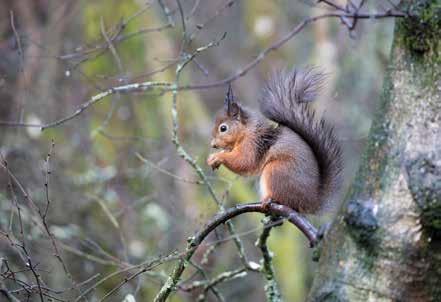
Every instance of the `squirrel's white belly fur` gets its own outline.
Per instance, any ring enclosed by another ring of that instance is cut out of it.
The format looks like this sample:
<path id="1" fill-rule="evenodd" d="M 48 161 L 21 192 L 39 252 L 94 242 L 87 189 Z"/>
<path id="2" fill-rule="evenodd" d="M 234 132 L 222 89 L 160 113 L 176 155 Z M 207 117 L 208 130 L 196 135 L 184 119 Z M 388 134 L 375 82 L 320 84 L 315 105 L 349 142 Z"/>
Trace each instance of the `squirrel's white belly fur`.
<path id="1" fill-rule="evenodd" d="M 263 175 L 261 176 L 260 177 L 259 184 L 259 188 L 261 199 L 262 199 L 268 196 L 268 192 L 269 192 L 267 185 L 268 187 L 268 182 L 266 182 Z"/>

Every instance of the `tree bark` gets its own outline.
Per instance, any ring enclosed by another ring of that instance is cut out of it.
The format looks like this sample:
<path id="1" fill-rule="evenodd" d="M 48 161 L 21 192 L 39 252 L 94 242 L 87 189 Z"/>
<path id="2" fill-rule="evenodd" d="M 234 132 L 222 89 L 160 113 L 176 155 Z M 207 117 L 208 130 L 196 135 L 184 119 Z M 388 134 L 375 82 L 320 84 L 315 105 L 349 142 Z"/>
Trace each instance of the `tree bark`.
<path id="1" fill-rule="evenodd" d="M 373 123 L 368 144 L 357 176 L 334 222 L 325 238 L 319 251 L 320 257 L 318 271 L 309 295 L 309 301 L 441 301 L 441 47 L 439 42 L 441 34 L 441 0 L 407 0 L 411 17 L 397 21 L 394 36 L 389 68 L 385 81 L 380 107 Z"/>

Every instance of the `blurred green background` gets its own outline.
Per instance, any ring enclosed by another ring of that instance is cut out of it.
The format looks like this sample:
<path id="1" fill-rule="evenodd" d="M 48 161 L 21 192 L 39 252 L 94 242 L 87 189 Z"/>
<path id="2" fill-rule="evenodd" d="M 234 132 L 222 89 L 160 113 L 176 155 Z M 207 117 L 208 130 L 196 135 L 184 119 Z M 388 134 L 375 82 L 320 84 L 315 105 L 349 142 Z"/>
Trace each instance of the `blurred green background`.
<path id="1" fill-rule="evenodd" d="M 50 205 L 48 216 L 49 228 L 59 243 L 60 252 L 72 277 L 68 276 L 54 254 L 51 241 L 39 227 L 33 212 L 19 193 L 25 232 L 31 254 L 48 286 L 57 290 L 72 287 L 72 279 L 78 283 L 95 276 L 92 280 L 74 290 L 64 290 L 59 299 L 76 298 L 82 290 L 94 285 L 88 301 L 96 301 L 125 278 L 124 272 L 97 285 L 100 279 L 131 264 L 135 264 L 185 248 L 186 239 L 219 210 L 204 185 L 195 184 L 199 179 L 193 168 L 179 156 L 172 141 L 171 92 L 151 91 L 112 95 L 91 106 L 72 120 L 41 132 L 38 128 L 0 127 L 0 150 L 9 167 L 41 209 L 46 205 L 45 187 L 46 169 L 45 160 L 53 139 L 55 146 L 50 161 L 52 172 L 49 183 Z M 71 114 L 92 96 L 113 86 L 146 81 L 174 81 L 183 32 L 177 1 L 103 0 L 76 1 L 24 0 L 0 0 L 0 120 L 38 124 L 50 122 Z M 275 69 L 316 65 L 327 73 L 327 83 L 315 108 L 333 123 L 344 146 L 345 164 L 345 187 L 349 184 L 356 169 L 381 89 L 392 37 L 393 20 L 363 20 L 351 34 L 338 20 L 325 19 L 311 24 L 281 48 L 267 56 L 259 65 L 233 83 L 234 93 L 241 102 L 252 108 L 257 108 L 256 100 L 265 81 Z M 220 44 L 198 55 L 182 72 L 179 84 L 205 84 L 226 78 L 255 58 L 259 52 L 281 37 L 306 17 L 326 12 L 322 6 L 314 6 L 315 1 L 261 0 L 236 1 L 214 0 L 207 1 L 181 0 L 187 33 L 193 40 L 185 51 L 189 53 L 227 33 Z M 258 200 L 256 179 L 239 177 L 222 168 L 212 173 L 204 162 L 209 152 L 210 131 L 215 111 L 222 106 L 226 85 L 212 88 L 178 91 L 179 141 L 205 172 L 226 206 Z M 269 242 L 281 291 L 286 301 L 303 301 L 315 273 L 312 252 L 302 234 L 291 225 L 286 224 L 272 232 Z M 221 227 L 193 257 L 199 263 L 206 252 L 214 247 L 203 267 L 209 276 L 236 268 L 241 263 L 227 230 Z M 126 284 L 110 297 L 109 301 L 122 301 L 130 293 L 138 301 L 151 301 L 175 262 L 168 262 Z M 254 272 L 219 286 L 227 301 L 265 301 L 263 276 Z M 262 229 L 261 215 L 247 214 L 233 220 L 250 260 L 259 262 L 261 252 L 253 245 Z M 2 170 L 0 174 L 0 229 L 5 232 L 19 233 L 17 212 L 11 200 L 7 174 Z M 4 237 L 0 236 L 0 256 L 18 271 L 23 265 L 15 250 Z M 177 292 L 171 301 L 196 301 L 198 293 Z M 332 219 L 333 210 L 320 217 L 312 217 L 316 225 Z M 381 9 L 381 1 L 371 1 L 370 10 Z M 191 277 L 195 269 L 190 267 L 184 277 Z M 31 274 L 23 274 L 20 278 L 31 280 Z M 217 301 L 209 292 L 207 301 Z"/>

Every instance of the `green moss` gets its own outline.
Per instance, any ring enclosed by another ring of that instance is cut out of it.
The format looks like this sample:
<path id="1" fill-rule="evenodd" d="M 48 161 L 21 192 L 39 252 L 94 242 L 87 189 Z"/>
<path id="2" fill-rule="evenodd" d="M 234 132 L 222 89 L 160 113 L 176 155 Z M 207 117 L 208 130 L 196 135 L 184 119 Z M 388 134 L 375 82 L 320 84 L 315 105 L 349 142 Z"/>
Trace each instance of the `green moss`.
<path id="1" fill-rule="evenodd" d="M 411 52 L 410 53 L 416 62 L 425 62 L 429 61 L 431 64 L 425 66 L 432 66 L 437 73 L 440 73 L 435 66 L 441 64 L 441 58 L 440 54 L 441 48 L 440 40 L 441 26 L 441 1 L 437 0 L 422 0 L 420 1 L 416 1 L 410 5 L 409 11 L 411 16 L 397 22 L 397 33 L 400 38 L 399 43 Z"/>
<path id="2" fill-rule="evenodd" d="M 410 6 L 410 12 L 411 16 L 398 23 L 398 27 L 402 37 L 404 45 L 409 49 L 419 54 L 438 49 L 439 45 L 439 35 L 441 27 L 441 5 L 439 1 L 427 0 L 422 1 L 417 1 Z"/>
<path id="3" fill-rule="evenodd" d="M 319 261 L 321 256 L 322 250 L 323 249 L 321 244 L 319 242 L 319 245 L 315 247 L 312 253 L 312 261 L 317 262 Z"/>

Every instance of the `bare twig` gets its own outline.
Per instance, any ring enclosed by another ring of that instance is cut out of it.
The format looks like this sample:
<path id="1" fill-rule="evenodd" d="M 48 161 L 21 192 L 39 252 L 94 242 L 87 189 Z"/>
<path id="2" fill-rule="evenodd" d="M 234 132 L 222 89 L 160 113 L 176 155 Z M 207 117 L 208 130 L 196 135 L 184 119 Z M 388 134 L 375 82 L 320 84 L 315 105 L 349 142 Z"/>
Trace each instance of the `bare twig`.
<path id="1" fill-rule="evenodd" d="M 226 271 L 221 273 L 212 279 L 207 281 L 208 282 L 199 282 L 192 285 L 196 287 L 195 288 L 203 286 L 203 293 L 198 297 L 198 301 L 205 301 L 205 297 L 207 292 L 212 289 L 217 285 L 224 282 L 230 281 L 247 276 L 247 269 L 245 268 L 241 268 L 234 270 L 230 271 Z"/>
<path id="2" fill-rule="evenodd" d="M 203 281 L 195 281 L 188 287 L 184 287 L 178 283 L 177 287 L 181 290 L 186 291 L 190 291 L 196 289 L 196 288 L 201 286 L 204 284 L 208 285 L 209 283 L 212 286 L 208 286 L 204 287 L 204 293 L 200 295 L 205 296 L 206 292 L 211 291 L 219 301 L 223 302 L 226 300 L 225 299 L 220 292 L 214 283 L 209 279 L 208 275 L 203 268 L 199 265 L 190 260 L 189 259 L 189 264 L 192 266 L 196 268 L 197 272 L 198 272 L 206 279 Z M 199 284 L 198 286 L 194 286 L 195 284 Z M 202 299 L 197 299 L 200 300 Z"/>
<path id="3" fill-rule="evenodd" d="M 104 23 L 104 20 L 101 16 L 100 22 L 100 26 L 101 32 L 105 40 L 108 45 L 108 47 L 117 64 L 118 69 L 121 74 L 124 71 L 121 59 L 117 52 L 117 51 L 112 41 L 109 37 L 106 31 Z"/>
<path id="4" fill-rule="evenodd" d="M 42 218 L 45 219 L 48 213 L 49 208 L 50 206 L 49 187 L 50 176 L 52 172 L 50 162 L 52 155 L 54 151 L 55 143 L 52 139 L 50 148 L 45 161 L 46 169 L 46 176 L 44 185 L 45 189 L 46 199 L 46 205 Z"/>
<path id="5" fill-rule="evenodd" d="M 172 16 L 173 14 L 167 5 L 165 4 L 163 0 L 158 0 L 158 2 L 160 6 L 168 20 L 168 23 L 172 25 L 173 26 L 175 26 L 175 24 L 174 20 Z"/>
<path id="6" fill-rule="evenodd" d="M 205 28 L 211 23 L 219 16 L 223 13 L 223 11 L 227 9 L 232 7 L 237 0 L 228 0 L 224 5 L 215 11 L 214 15 L 213 15 L 208 18 L 202 23 L 196 25 L 196 27 L 197 31 L 193 32 L 190 36 L 189 39 L 190 41 L 193 40 L 200 31 Z"/>
<path id="7" fill-rule="evenodd" d="M 87 56 L 91 55 L 97 52 L 97 54 L 93 57 L 94 60 L 104 53 L 108 48 L 108 41 L 95 46 L 79 52 L 68 53 L 56 56 L 56 58 L 64 61 L 69 60 L 85 57 L 79 60 L 73 67 L 74 68 L 81 63 L 93 58 Z M 120 35 L 120 30 L 109 38 L 110 42 L 115 43 L 119 43 L 140 35 L 144 34 L 161 32 L 172 27 L 172 24 L 166 24 L 164 25 L 147 28 L 143 28 L 136 31 L 128 33 L 124 35 Z M 119 28 L 123 29 L 126 26 L 121 25 Z"/>
<path id="8" fill-rule="evenodd" d="M 155 164 L 149 160 L 145 158 L 138 153 L 134 153 L 137 157 L 139 159 L 144 163 L 152 167 L 160 172 L 173 178 L 179 181 L 192 184 L 196 184 L 201 185 L 205 183 L 202 181 L 194 180 L 183 178 L 168 171 Z"/>
<path id="9" fill-rule="evenodd" d="M 15 20 L 13 11 L 10 11 L 10 17 L 11 27 L 12 29 L 16 40 L 19 58 L 20 65 L 19 66 L 21 71 L 23 70 L 24 54 L 21 42 L 20 36 L 16 28 L 15 24 Z"/>

